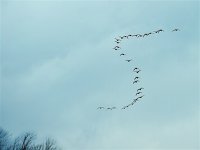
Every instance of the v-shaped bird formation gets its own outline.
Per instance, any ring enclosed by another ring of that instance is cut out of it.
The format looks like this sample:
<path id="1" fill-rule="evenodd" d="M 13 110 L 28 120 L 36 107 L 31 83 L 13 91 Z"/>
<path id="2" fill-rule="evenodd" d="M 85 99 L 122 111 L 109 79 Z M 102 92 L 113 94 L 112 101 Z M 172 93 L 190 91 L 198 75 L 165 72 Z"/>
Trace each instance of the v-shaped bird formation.
<path id="1" fill-rule="evenodd" d="M 117 37 L 119 38 L 113 38 L 116 40 L 114 41 L 117 45 L 113 48 L 115 51 L 119 51 L 123 49 L 120 47 L 120 43 L 124 40 L 130 39 L 133 38 L 144 38 L 151 35 L 156 34 L 158 34 L 165 31 L 162 29 L 160 29 L 155 31 L 142 34 L 130 34 L 122 36 Z M 121 106 L 121 110 L 124 110 L 131 106 L 133 106 L 136 102 L 140 100 L 144 97 L 144 93 L 143 92 L 144 88 L 142 87 L 141 87 L 137 89 L 135 94 L 136 98 L 135 98 L 128 104 L 122 107 Z M 135 66 L 132 71 L 133 71 L 134 75 L 135 75 L 132 82 L 133 85 L 138 84 L 139 84 L 141 77 L 139 76 L 142 70 L 137 66 Z M 101 106 L 96 109 L 103 110 L 113 110 L 118 108 L 114 106 L 112 107 L 105 107 Z M 126 62 L 131 63 L 133 59 L 131 58 L 127 59 L 124 59 Z M 123 52 L 122 54 L 121 52 L 119 56 L 124 58 L 127 54 Z M 180 29 L 176 28 L 170 31 L 173 32 L 180 31 Z"/>

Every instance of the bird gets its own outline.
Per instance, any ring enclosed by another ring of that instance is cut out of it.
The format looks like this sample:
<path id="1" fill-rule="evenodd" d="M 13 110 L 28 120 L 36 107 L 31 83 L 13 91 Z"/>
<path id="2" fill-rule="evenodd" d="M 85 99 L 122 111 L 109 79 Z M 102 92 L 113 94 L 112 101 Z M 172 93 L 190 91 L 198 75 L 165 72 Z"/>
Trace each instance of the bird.
<path id="1" fill-rule="evenodd" d="M 132 105 L 132 104 L 131 103 L 126 106 L 128 107 Z"/>
<path id="2" fill-rule="evenodd" d="M 104 109 L 104 107 L 99 107 L 96 109 Z"/>
<path id="3" fill-rule="evenodd" d="M 125 38 L 120 36 L 119 35 L 120 39 L 121 39 Z"/>
<path id="4" fill-rule="evenodd" d="M 127 35 L 128 36 L 123 36 L 126 37 L 128 39 L 129 36 Z"/>
<path id="5" fill-rule="evenodd" d="M 138 98 L 138 99 L 144 97 L 144 95 L 143 95 L 139 97 Z"/>
<path id="6" fill-rule="evenodd" d="M 122 41 L 119 39 L 115 38 L 116 41 Z"/>
<path id="7" fill-rule="evenodd" d="M 118 44 L 121 42 L 118 41 L 114 41 Z"/>
<path id="8" fill-rule="evenodd" d="M 133 80 L 133 84 L 139 82 L 139 80 L 135 80 L 134 82 Z"/>
<path id="9" fill-rule="evenodd" d="M 137 33 L 136 35 L 132 35 L 133 38 L 133 36 L 137 37 L 138 35 Z"/>
<path id="10" fill-rule="evenodd" d="M 138 69 L 140 69 L 136 67 L 132 70 L 134 71 Z"/>
<path id="11" fill-rule="evenodd" d="M 116 47 L 112 48 L 116 50 L 121 49 L 119 46 L 115 46 Z"/>
<path id="12" fill-rule="evenodd" d="M 137 92 L 141 91 L 141 90 L 145 88 L 139 88 L 138 90 L 137 88 Z"/>
<path id="13" fill-rule="evenodd" d="M 144 36 L 148 36 L 148 34 L 146 32 L 143 36 L 144 38 Z"/>
<path id="14" fill-rule="evenodd" d="M 111 109 L 116 109 L 116 107 L 112 107 Z"/>
<path id="15" fill-rule="evenodd" d="M 165 31 L 161 29 L 160 29 L 156 31 L 153 32 L 157 33 Z"/>
<path id="16" fill-rule="evenodd" d="M 124 106 L 123 108 L 122 106 L 122 109 L 126 109 L 127 107 L 128 106 Z"/>
<path id="17" fill-rule="evenodd" d="M 129 62 L 133 60 L 131 59 L 127 59 L 129 60 L 124 60 L 128 62 Z"/>
<path id="18" fill-rule="evenodd" d="M 116 48 L 122 49 L 120 48 L 122 47 L 117 46 L 113 47 Z"/>
<path id="19" fill-rule="evenodd" d="M 143 92 L 138 92 L 137 91 L 136 96 L 142 93 Z"/>
<path id="20" fill-rule="evenodd" d="M 141 78 L 137 76 L 133 79 L 135 80 Z"/>
<path id="21" fill-rule="evenodd" d="M 123 54 L 123 56 L 127 54 L 121 53 L 120 56 L 122 56 Z"/>
<path id="22" fill-rule="evenodd" d="M 142 37 L 142 35 L 141 34 L 137 34 L 137 37 Z"/>
<path id="23" fill-rule="evenodd" d="M 172 32 L 176 31 L 180 31 L 180 30 L 176 28 L 177 29 L 172 30 Z"/>
<path id="24" fill-rule="evenodd" d="M 141 70 L 140 69 L 133 72 L 139 73 Z"/>
<path id="25" fill-rule="evenodd" d="M 132 105 L 136 102 L 132 102 L 131 105 Z"/>
<path id="26" fill-rule="evenodd" d="M 161 29 L 157 30 L 160 32 L 164 32 L 165 31 Z"/>
<path id="27" fill-rule="evenodd" d="M 131 37 L 132 35 L 131 34 L 127 35 Z"/>
<path id="28" fill-rule="evenodd" d="M 148 35 L 153 34 L 155 33 L 149 32 Z"/>
<path id="29" fill-rule="evenodd" d="M 109 107 L 106 109 L 111 110 L 116 109 L 116 107 Z"/>
<path id="30" fill-rule="evenodd" d="M 139 99 L 137 98 L 132 100 L 134 101 L 132 102 L 135 102 Z"/>

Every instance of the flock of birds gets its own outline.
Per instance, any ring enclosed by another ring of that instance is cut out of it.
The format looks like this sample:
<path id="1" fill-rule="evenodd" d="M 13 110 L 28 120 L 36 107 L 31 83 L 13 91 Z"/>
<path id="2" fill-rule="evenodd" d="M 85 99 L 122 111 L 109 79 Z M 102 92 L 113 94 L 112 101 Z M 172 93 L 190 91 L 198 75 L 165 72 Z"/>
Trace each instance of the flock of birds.
<path id="1" fill-rule="evenodd" d="M 124 39 L 128 39 L 132 37 L 141 38 L 145 38 L 143 37 L 148 36 L 154 34 L 159 34 L 160 32 L 164 32 L 163 28 L 152 32 L 141 34 L 130 34 L 122 36 L 119 36 L 119 38 L 115 38 L 115 42 L 117 45 L 113 48 L 116 52 L 117 51 L 121 50 L 120 44 Z M 122 107 L 121 109 L 123 110 L 131 106 L 132 106 L 138 101 L 144 97 L 143 91 L 144 89 L 145 88 L 141 87 L 137 89 L 135 94 L 136 98 L 133 99 L 129 104 Z M 141 71 L 142 70 L 138 67 L 134 67 L 133 70 L 133 71 L 136 75 L 135 77 L 134 75 L 134 79 L 132 83 L 133 84 L 138 84 L 136 83 L 140 82 L 140 78 L 139 74 Z M 111 110 L 116 109 L 118 108 L 114 106 L 112 107 L 105 107 L 101 106 L 96 109 L 104 110 L 102 109 L 107 110 Z M 177 28 L 170 31 L 172 32 L 181 31 Z M 125 62 L 126 60 L 129 64 L 132 60 L 133 59 L 125 59 Z M 120 57 L 121 55 L 122 57 L 126 55 L 125 53 L 120 53 Z"/>

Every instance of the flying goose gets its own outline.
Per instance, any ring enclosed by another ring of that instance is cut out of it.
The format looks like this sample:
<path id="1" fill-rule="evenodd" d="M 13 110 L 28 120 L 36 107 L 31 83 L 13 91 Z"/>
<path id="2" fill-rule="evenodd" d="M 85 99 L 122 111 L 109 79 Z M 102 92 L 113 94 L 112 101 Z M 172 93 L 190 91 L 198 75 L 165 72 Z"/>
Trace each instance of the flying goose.
<path id="1" fill-rule="evenodd" d="M 133 60 L 131 59 L 127 59 L 129 60 L 124 60 L 128 62 L 129 62 Z"/>
<path id="2" fill-rule="evenodd" d="M 99 107 L 96 109 L 104 109 L 104 107 Z"/>
<path id="3" fill-rule="evenodd" d="M 138 90 L 137 88 L 137 92 L 141 91 L 141 90 L 145 88 L 139 88 Z"/>

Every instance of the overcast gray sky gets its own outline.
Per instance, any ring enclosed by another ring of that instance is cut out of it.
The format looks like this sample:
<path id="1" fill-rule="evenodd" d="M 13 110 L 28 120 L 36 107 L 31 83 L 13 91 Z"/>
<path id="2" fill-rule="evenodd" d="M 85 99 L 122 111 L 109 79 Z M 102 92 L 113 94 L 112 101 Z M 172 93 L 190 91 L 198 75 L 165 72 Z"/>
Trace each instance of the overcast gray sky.
<path id="1" fill-rule="evenodd" d="M 199 128 L 199 64 L 199 1 L 167 1 L 163 2 L 157 1 L 98 1 L 94 2 L 88 1 L 26 1 L 11 1 L 2 0 L 1 5 L 2 10 L 1 19 L 1 88 L 2 92 L 0 98 L 1 105 L 0 125 L 15 135 L 28 131 L 33 131 L 41 137 L 52 136 L 63 149 L 77 150 L 90 149 L 114 150 L 137 149 L 200 149 Z M 131 38 L 122 42 L 120 52 L 112 49 L 115 45 L 114 38 L 121 35 L 151 32 L 162 28 L 164 32 L 144 38 Z M 138 87 L 144 87 L 144 97 L 133 106 L 121 111 L 122 106 L 129 104 L 134 97 Z M 134 75 L 132 71 L 133 67 L 141 67 L 141 80 L 137 85 L 131 85 Z M 100 106 L 110 107 L 117 106 L 116 110 L 108 111 L 95 109 Z M 180 32 L 170 32 L 175 28 L 179 28 Z M 128 63 L 124 60 L 130 58 L 134 61 Z M 125 57 L 119 56 L 121 52 L 126 53 Z"/>

